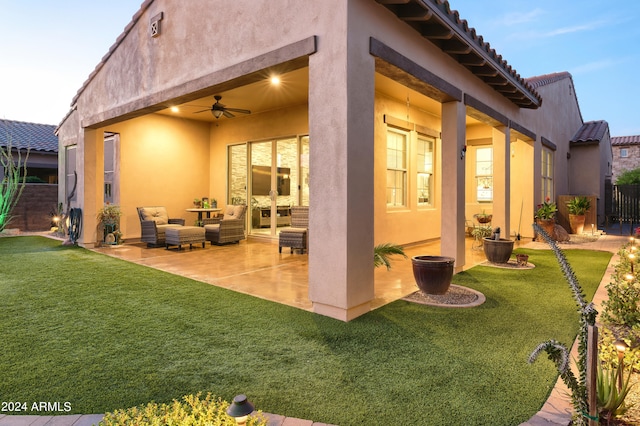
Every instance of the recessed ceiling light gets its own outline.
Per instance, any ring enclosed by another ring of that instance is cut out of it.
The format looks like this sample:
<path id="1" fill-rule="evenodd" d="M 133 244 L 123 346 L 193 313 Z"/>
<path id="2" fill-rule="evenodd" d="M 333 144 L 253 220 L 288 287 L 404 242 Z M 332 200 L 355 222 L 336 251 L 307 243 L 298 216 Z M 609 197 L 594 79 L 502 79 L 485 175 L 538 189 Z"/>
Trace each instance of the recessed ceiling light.
<path id="1" fill-rule="evenodd" d="M 271 84 L 275 85 L 279 85 L 281 81 L 279 77 L 277 76 L 272 76 L 270 79 Z"/>
<path id="2" fill-rule="evenodd" d="M 178 107 L 177 106 L 173 106 L 170 108 L 172 112 L 176 113 L 180 111 Z"/>

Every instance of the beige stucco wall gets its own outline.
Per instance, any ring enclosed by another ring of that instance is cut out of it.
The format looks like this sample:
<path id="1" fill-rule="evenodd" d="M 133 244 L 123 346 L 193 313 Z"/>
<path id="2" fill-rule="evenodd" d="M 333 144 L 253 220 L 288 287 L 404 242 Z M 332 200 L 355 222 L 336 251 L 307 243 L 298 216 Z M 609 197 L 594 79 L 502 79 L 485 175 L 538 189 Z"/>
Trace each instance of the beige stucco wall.
<path id="1" fill-rule="evenodd" d="M 156 114 L 153 114 L 100 129 L 120 134 L 121 167 L 120 172 L 121 206 L 123 213 L 121 224 L 125 239 L 140 237 L 140 225 L 136 207 L 161 205 L 166 207 L 170 216 L 184 218 L 190 225 L 196 218 L 195 214 L 186 212 L 185 209 L 193 206 L 193 199 L 209 194 L 209 139 L 210 127 L 208 123 L 177 119 Z M 98 203 L 103 203 L 99 198 Z"/>
<path id="2" fill-rule="evenodd" d="M 536 147 L 535 159 L 536 164 L 534 169 L 536 178 L 534 194 L 534 204 L 542 203 L 539 178 L 540 172 L 540 162 L 541 136 L 555 144 L 557 148 L 554 154 L 554 175 L 555 195 L 566 194 L 569 190 L 569 165 L 567 155 L 570 149 L 568 143 L 581 127 L 583 122 L 575 94 L 575 89 L 571 79 L 566 78 L 559 81 L 542 86 L 537 89 L 543 99 L 542 107 L 537 110 L 521 110 L 517 116 L 520 124 L 535 132 L 538 136 Z"/>
<path id="3" fill-rule="evenodd" d="M 439 118 L 413 107 L 408 108 L 406 104 L 385 94 L 378 93 L 375 102 L 375 117 L 374 194 L 375 244 L 391 242 L 399 244 L 405 244 L 434 239 L 440 236 L 441 171 L 440 167 L 442 163 L 440 157 L 441 151 L 440 138 L 436 138 L 434 149 L 435 170 L 433 202 L 433 206 L 419 206 L 416 197 L 417 177 L 416 150 L 417 134 L 414 130 L 410 132 L 408 140 L 408 168 L 409 172 L 407 178 L 407 205 L 403 207 L 388 207 L 386 203 L 387 133 L 388 126 L 384 121 L 384 114 L 405 120 L 408 115 L 412 123 L 434 131 L 440 134 L 441 122 Z"/>
<path id="4" fill-rule="evenodd" d="M 604 179 L 611 176 L 611 159 L 610 139 L 608 133 L 603 140 L 593 144 L 577 146 L 571 149 L 570 167 L 571 177 L 570 195 L 580 195 L 595 196 L 597 200 L 597 206 L 593 204 L 592 209 L 596 209 L 598 225 L 605 222 L 604 212 L 605 190 Z"/>

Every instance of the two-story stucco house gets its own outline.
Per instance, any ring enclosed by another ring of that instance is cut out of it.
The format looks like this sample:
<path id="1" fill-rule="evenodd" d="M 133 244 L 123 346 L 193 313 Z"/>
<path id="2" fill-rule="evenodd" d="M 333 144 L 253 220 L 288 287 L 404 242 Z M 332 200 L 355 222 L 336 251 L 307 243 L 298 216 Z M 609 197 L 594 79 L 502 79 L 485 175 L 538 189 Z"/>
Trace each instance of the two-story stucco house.
<path id="1" fill-rule="evenodd" d="M 613 153 L 613 173 L 612 180 L 614 183 L 621 174 L 625 171 L 633 170 L 640 167 L 640 135 L 633 135 L 631 136 L 620 136 L 611 138 L 611 142 Z"/>
<path id="2" fill-rule="evenodd" d="M 458 271 L 465 263 L 465 220 L 484 210 L 493 214 L 493 226 L 500 226 L 504 235 L 534 236 L 531 226 L 536 205 L 546 198 L 578 191 L 599 195 L 610 149 L 607 124 L 597 143 L 580 143 L 585 130 L 571 75 L 564 73 L 524 79 L 453 9 L 456 1 L 430 0 L 238 0 L 223 2 L 186 2 L 175 0 L 147 0 L 74 98 L 71 109 L 58 128 L 62 158 L 60 200 L 64 200 L 74 170 L 79 175 L 75 205 L 83 210 L 84 226 L 80 244 L 90 247 L 97 241 L 95 215 L 105 201 L 105 176 L 109 176 L 109 188 L 117 186 L 117 202 L 125 212 L 120 224 L 126 240 L 141 236 L 136 206 L 163 205 L 171 212 L 182 212 L 198 196 L 216 197 L 219 205 L 242 203 L 260 211 L 260 221 L 247 214 L 248 238 L 277 238 L 279 207 L 294 205 L 310 205 L 309 263 L 309 296 L 315 312 L 347 321 L 369 311 L 374 289 L 373 246 L 380 242 L 413 243 L 440 238 L 442 254 L 455 257 Z M 600 176 L 573 186 L 583 170 L 576 162 L 590 163 L 590 173 Z M 271 172 L 271 187 L 264 188 L 263 171 Z M 516 230 L 521 217 L 525 226 Z"/>

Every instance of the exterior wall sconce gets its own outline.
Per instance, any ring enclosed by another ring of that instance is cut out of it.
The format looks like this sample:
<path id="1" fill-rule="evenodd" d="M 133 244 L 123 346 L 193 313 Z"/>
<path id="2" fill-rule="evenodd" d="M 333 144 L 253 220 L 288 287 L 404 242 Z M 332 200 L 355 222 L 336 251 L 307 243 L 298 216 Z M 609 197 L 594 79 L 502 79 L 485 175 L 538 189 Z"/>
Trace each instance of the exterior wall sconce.
<path id="1" fill-rule="evenodd" d="M 227 414 L 235 419 L 237 425 L 241 426 L 246 424 L 247 419 L 249 414 L 251 414 L 255 409 L 252 403 L 248 401 L 246 395 L 241 394 L 234 397 L 232 404 L 227 408 Z"/>
<path id="2" fill-rule="evenodd" d="M 468 146 L 464 145 L 461 150 L 460 155 L 460 159 L 463 160 L 465 156 L 467 148 L 467 147 Z"/>

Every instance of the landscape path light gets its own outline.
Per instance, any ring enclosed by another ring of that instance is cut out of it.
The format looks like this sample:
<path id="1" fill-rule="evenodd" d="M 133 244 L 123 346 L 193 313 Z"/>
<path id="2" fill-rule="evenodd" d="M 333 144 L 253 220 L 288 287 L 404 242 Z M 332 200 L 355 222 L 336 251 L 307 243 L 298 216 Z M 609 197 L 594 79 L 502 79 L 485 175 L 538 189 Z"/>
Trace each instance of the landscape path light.
<path id="1" fill-rule="evenodd" d="M 235 419 L 237 425 L 241 426 L 246 424 L 247 419 L 249 414 L 251 414 L 255 409 L 252 403 L 248 401 L 246 395 L 241 394 L 234 397 L 232 404 L 227 408 L 227 414 Z"/>
<path id="2" fill-rule="evenodd" d="M 624 357 L 626 350 L 630 348 L 623 339 L 619 339 L 614 342 L 614 347 L 615 345 L 618 355 L 618 386 L 620 391 L 622 390 L 623 384 L 624 361 Z"/>
<path id="3" fill-rule="evenodd" d="M 631 273 L 633 274 L 634 272 L 634 260 L 636 256 L 634 253 L 630 253 L 627 255 L 630 262 Z"/>

